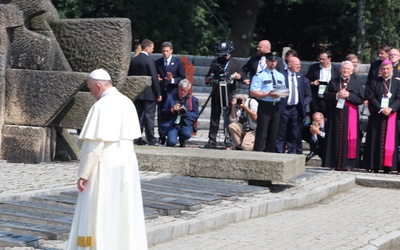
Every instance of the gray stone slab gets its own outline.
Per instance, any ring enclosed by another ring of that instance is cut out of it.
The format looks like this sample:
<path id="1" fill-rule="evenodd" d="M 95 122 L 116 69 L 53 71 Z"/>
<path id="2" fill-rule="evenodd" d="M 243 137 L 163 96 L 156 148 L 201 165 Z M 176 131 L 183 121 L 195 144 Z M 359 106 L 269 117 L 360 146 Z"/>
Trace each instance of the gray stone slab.
<path id="1" fill-rule="evenodd" d="M 276 182 L 281 182 L 288 181 L 305 173 L 305 156 L 288 154 L 285 155 L 272 153 L 220 150 L 214 150 L 185 148 L 163 147 L 145 147 L 136 147 L 135 149 L 139 162 L 140 170 L 145 171 L 150 171 L 165 172 L 177 175 L 226 179 L 255 180 L 266 180 Z"/>
<path id="2" fill-rule="evenodd" d="M 253 186 L 245 184 L 241 184 L 222 181 L 218 181 L 214 180 L 197 178 L 192 177 L 180 176 L 172 176 L 171 179 L 181 181 L 179 182 L 186 183 L 190 183 L 191 185 L 202 186 L 206 186 L 209 188 L 213 188 L 219 190 L 219 189 L 224 190 L 229 190 L 229 191 L 237 193 L 237 195 L 242 196 L 248 196 L 253 195 L 257 193 L 264 193 L 269 192 L 269 189 L 265 187 Z"/>
<path id="3" fill-rule="evenodd" d="M 154 192 L 147 192 L 146 190 L 142 190 L 143 199 L 145 200 L 152 201 L 158 201 L 177 205 L 182 206 L 184 210 L 188 210 L 191 211 L 200 209 L 202 206 L 201 202 L 194 200 L 179 198 L 176 197 L 163 194 Z"/>
<path id="4" fill-rule="evenodd" d="M 61 216 L 68 215 L 73 215 L 74 211 L 74 208 L 69 206 L 68 207 L 59 205 L 52 204 L 48 204 L 41 202 L 37 202 L 21 200 L 12 200 L 8 201 L 0 202 L 1 206 L 9 207 L 12 208 L 16 209 L 17 208 L 21 210 L 41 212 L 48 212 L 53 214 L 57 214 Z"/>
<path id="5" fill-rule="evenodd" d="M 25 221 L 25 222 L 42 224 L 60 226 L 65 227 L 69 227 L 72 222 L 72 216 L 68 215 L 61 216 L 57 214 L 41 212 L 33 211 L 28 211 L 21 209 L 17 207 L 12 208 L 0 206 L 0 219 L 13 220 Z"/>
<path id="6" fill-rule="evenodd" d="M 179 215 L 184 208 L 183 206 L 176 205 L 160 202 L 159 202 L 152 200 L 143 199 L 143 206 L 147 208 L 150 208 L 156 211 L 161 215 L 169 216 L 174 215 Z"/>
<path id="7" fill-rule="evenodd" d="M 12 220 L 6 220 L 0 219 L 0 231 L 11 231 L 14 233 L 18 233 L 31 235 L 35 235 L 44 239 L 55 240 L 64 240 L 68 238 L 69 230 L 70 232 L 70 227 L 62 227 L 31 223 L 23 222 Z"/>
<path id="8" fill-rule="evenodd" d="M 160 185 L 178 190 L 184 193 L 189 192 L 199 194 L 204 194 L 209 195 L 216 196 L 221 199 L 234 200 L 238 199 L 237 198 L 237 193 L 226 190 L 223 190 L 215 188 L 209 188 L 205 185 L 201 186 L 197 185 L 193 185 L 190 183 L 183 183 L 179 180 L 175 180 L 167 178 L 160 178 L 150 182 L 151 183 Z"/>
<path id="9" fill-rule="evenodd" d="M 400 180 L 388 178 L 373 176 L 356 176 L 356 184 L 358 185 L 370 187 L 390 188 L 396 189 L 400 189 Z"/>
<path id="10" fill-rule="evenodd" d="M 34 196 L 29 199 L 30 201 L 34 201 L 39 202 L 46 204 L 54 204 L 64 206 L 71 207 L 75 206 L 76 202 L 76 199 L 63 197 L 58 196 L 54 195 L 44 195 L 40 196 Z"/>
<path id="11" fill-rule="evenodd" d="M 0 247 L 7 247 L 24 246 L 38 248 L 39 246 L 39 241 L 41 238 L 36 236 L 19 234 L 12 233 L 8 232 L 0 231 Z"/>
<path id="12" fill-rule="evenodd" d="M 148 184 L 147 182 L 142 184 L 142 190 L 147 190 L 145 191 L 152 192 L 163 193 L 166 195 L 171 195 L 175 197 L 179 197 L 186 198 L 194 200 L 198 200 L 205 204 L 215 204 L 221 202 L 221 200 L 216 196 L 190 192 L 183 192 L 174 188 L 170 188 L 162 185 L 160 185 L 149 183 Z"/>

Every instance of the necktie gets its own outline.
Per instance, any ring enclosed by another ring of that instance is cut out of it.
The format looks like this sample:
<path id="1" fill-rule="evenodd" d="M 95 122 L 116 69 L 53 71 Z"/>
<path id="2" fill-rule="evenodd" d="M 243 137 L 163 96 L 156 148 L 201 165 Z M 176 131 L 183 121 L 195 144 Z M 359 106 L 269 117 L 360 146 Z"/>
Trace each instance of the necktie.
<path id="1" fill-rule="evenodd" d="M 164 61 L 164 65 L 165 67 L 168 66 L 168 60 L 166 58 Z"/>
<path id="2" fill-rule="evenodd" d="M 291 95 L 290 95 L 291 97 L 289 103 L 289 105 L 295 105 L 296 95 L 296 89 L 294 77 L 294 73 L 292 73 L 291 76 Z"/>
<path id="3" fill-rule="evenodd" d="M 276 86 L 276 82 L 273 72 L 271 72 L 271 75 L 274 88 Z"/>

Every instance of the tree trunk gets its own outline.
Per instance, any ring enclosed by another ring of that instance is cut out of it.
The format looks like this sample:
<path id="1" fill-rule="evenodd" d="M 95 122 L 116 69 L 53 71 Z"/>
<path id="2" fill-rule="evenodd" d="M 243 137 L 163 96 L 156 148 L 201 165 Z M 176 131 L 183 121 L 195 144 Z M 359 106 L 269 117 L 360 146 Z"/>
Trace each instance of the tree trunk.
<path id="1" fill-rule="evenodd" d="M 236 11 L 232 24 L 230 37 L 234 43 L 235 48 L 234 57 L 248 57 L 250 48 L 257 19 L 259 9 L 258 0 L 238 0 L 236 6 Z"/>
<path id="2" fill-rule="evenodd" d="M 357 10 L 358 8 L 357 15 L 357 29 L 356 44 L 356 48 L 357 54 L 359 58 L 360 63 L 364 61 L 364 56 L 362 52 L 364 51 L 365 37 L 366 33 L 365 22 L 365 18 L 366 0 L 357 0 Z"/>

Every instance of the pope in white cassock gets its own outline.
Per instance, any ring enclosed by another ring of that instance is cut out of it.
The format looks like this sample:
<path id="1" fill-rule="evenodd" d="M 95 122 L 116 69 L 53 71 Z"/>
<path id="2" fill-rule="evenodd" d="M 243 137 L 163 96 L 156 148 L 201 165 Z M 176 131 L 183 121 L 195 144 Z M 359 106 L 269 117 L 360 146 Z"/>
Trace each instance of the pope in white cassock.
<path id="1" fill-rule="evenodd" d="M 80 139 L 83 140 L 81 159 L 78 172 L 78 189 L 80 190 L 67 247 L 68 250 L 140 250 L 147 249 L 147 242 L 138 165 L 134 147 L 133 140 L 141 136 L 140 128 L 135 107 L 131 100 L 119 92 L 112 84 L 110 75 L 104 69 L 96 69 L 88 75 L 87 84 L 91 94 L 95 97 L 97 101 L 90 110 L 80 135 Z"/>

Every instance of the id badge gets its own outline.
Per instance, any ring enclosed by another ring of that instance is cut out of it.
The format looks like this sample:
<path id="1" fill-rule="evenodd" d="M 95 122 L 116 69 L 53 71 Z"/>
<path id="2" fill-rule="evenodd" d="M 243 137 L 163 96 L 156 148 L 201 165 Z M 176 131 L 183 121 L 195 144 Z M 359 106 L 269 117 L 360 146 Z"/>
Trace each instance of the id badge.
<path id="1" fill-rule="evenodd" d="M 323 95 L 327 86 L 328 85 L 321 85 L 320 83 L 318 91 L 318 95 Z"/>
<path id="2" fill-rule="evenodd" d="M 343 109 L 345 103 L 345 99 L 341 98 L 339 98 L 337 102 L 336 108 Z"/>
<path id="3" fill-rule="evenodd" d="M 388 108 L 389 106 L 389 98 L 387 97 L 383 97 L 381 100 L 381 108 Z"/>

